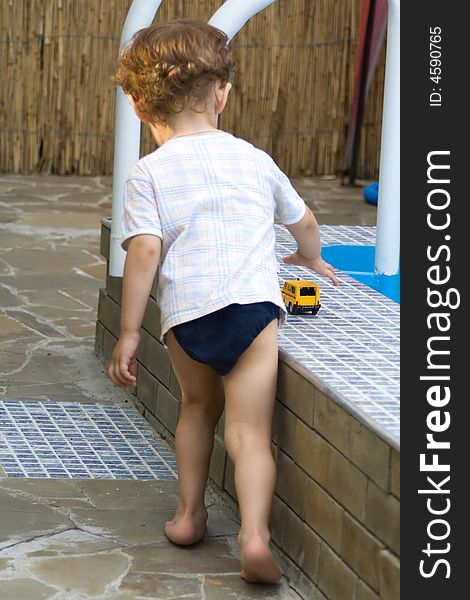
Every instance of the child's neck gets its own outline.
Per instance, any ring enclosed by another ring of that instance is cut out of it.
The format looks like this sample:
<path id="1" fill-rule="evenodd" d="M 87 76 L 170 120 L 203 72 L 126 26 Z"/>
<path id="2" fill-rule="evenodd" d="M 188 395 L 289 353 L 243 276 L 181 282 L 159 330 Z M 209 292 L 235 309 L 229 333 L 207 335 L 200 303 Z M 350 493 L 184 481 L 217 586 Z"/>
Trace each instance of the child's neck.
<path id="1" fill-rule="evenodd" d="M 151 124 L 150 127 L 152 134 L 157 144 L 160 146 L 173 137 L 179 137 L 189 135 L 193 135 L 201 133 L 208 133 L 212 131 L 217 131 L 218 116 L 214 114 L 210 114 L 206 112 L 200 113 L 186 110 L 174 116 L 171 122 L 164 126 Z"/>

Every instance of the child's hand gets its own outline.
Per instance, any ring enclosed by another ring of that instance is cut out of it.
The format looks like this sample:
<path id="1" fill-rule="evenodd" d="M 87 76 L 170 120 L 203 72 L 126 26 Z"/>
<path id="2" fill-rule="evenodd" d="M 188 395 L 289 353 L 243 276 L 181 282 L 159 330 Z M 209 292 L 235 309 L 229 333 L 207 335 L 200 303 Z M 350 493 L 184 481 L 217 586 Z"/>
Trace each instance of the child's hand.
<path id="1" fill-rule="evenodd" d="M 339 286 L 339 282 L 335 274 L 334 268 L 320 257 L 314 260 L 305 258 L 298 251 L 283 257 L 283 263 L 305 267 L 313 270 L 320 275 L 327 276 L 335 286 Z"/>
<path id="2" fill-rule="evenodd" d="M 114 349 L 112 357 L 108 369 L 108 374 L 114 384 L 118 385 L 119 387 L 136 386 L 136 360 L 140 339 L 140 333 L 133 334 L 124 334 L 120 336 L 119 340 Z"/>

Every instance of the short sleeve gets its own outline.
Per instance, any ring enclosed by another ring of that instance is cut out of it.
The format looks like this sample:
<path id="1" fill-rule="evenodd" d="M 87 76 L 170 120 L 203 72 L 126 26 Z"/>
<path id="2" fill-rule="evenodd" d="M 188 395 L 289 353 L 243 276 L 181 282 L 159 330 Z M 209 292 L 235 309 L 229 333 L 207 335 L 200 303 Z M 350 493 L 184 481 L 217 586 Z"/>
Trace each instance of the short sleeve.
<path id="1" fill-rule="evenodd" d="M 124 194 L 124 210 L 121 225 L 121 234 L 122 238 L 121 243 L 122 248 L 126 250 L 131 237 L 141 234 L 151 234 L 162 238 L 162 229 L 154 189 L 151 181 L 148 176 L 137 164 L 132 170 L 126 182 Z"/>
<path id="2" fill-rule="evenodd" d="M 296 191 L 285 174 L 279 168 L 270 155 L 260 150 L 259 151 L 269 172 L 269 180 L 271 183 L 275 206 L 274 217 L 275 223 L 286 225 L 297 223 L 303 218 L 306 210 L 306 206 L 304 201 Z"/>
<path id="3" fill-rule="evenodd" d="M 276 177 L 277 184 L 274 191 L 275 205 L 275 213 L 274 218 L 276 223 L 287 225 L 293 224 L 299 222 L 303 217 L 306 210 L 306 206 L 304 201 L 296 191 L 285 174 L 280 169 L 276 167 L 277 172 Z"/>

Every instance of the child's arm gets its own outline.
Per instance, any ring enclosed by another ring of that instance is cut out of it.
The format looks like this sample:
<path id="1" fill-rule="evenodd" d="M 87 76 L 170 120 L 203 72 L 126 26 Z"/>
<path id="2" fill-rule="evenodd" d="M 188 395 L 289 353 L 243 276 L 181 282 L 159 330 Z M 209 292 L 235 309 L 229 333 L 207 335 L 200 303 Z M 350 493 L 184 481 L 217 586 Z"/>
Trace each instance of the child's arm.
<path id="1" fill-rule="evenodd" d="M 272 189 L 275 202 L 274 222 L 284 224 L 298 244 L 298 250 L 291 255 L 282 258 L 285 263 L 306 267 L 315 271 L 321 275 L 327 276 L 335 286 L 339 285 L 332 266 L 325 262 L 320 256 L 321 244 L 319 227 L 313 213 L 296 191 L 288 178 L 277 166 L 271 157 L 260 150 L 260 156 L 265 162 L 269 175 L 269 179 L 272 183 Z"/>
<path id="2" fill-rule="evenodd" d="M 120 338 L 114 350 L 108 370 L 112 382 L 121 387 L 136 386 L 136 359 L 140 338 L 140 328 L 152 286 L 160 260 L 161 250 L 161 240 L 158 236 L 145 234 L 132 237 L 128 246 L 124 270 L 122 300 Z"/>
<path id="3" fill-rule="evenodd" d="M 285 225 L 296 241 L 299 249 L 291 255 L 283 257 L 283 261 L 288 264 L 292 264 L 309 268 L 321 275 L 328 276 L 335 286 L 339 286 L 333 267 L 322 259 L 320 255 L 321 244 L 319 227 L 314 215 L 310 209 L 306 207 L 305 215 L 299 222 L 289 225 Z"/>

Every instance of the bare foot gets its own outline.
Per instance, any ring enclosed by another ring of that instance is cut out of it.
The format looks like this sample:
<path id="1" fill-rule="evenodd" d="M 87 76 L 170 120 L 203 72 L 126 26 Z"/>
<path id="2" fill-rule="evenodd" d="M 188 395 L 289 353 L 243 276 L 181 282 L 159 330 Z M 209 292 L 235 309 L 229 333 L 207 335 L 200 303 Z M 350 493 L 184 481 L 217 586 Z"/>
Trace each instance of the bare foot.
<path id="1" fill-rule="evenodd" d="M 240 576 L 247 581 L 254 583 L 258 582 L 263 583 L 276 583 L 280 580 L 282 573 L 277 565 L 269 545 L 269 541 L 265 539 L 258 534 L 254 534 L 247 538 L 239 535 L 240 553 L 240 560 L 242 568 Z"/>
<path id="2" fill-rule="evenodd" d="M 182 510 L 177 509 L 175 516 L 171 521 L 167 521 L 164 526 L 165 533 L 169 540 L 178 545 L 190 545 L 200 541 L 203 537 L 206 530 L 207 514 L 207 510 L 204 508 L 199 511 L 188 514 L 184 514 Z"/>

